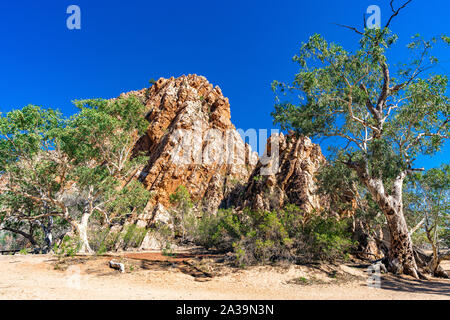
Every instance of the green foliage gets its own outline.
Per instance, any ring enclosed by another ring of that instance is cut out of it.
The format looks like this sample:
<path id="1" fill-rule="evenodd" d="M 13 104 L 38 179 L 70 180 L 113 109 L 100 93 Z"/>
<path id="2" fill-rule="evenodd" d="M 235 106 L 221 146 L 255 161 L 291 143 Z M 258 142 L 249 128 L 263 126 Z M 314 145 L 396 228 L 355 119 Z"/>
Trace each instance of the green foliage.
<path id="1" fill-rule="evenodd" d="M 336 157 L 322 166 L 320 168 L 316 176 L 318 189 L 317 193 L 330 199 L 330 210 L 336 214 L 341 214 L 345 212 L 352 212 L 355 218 L 362 220 L 365 224 L 369 226 L 368 231 L 373 230 L 385 223 L 385 218 L 380 213 L 379 207 L 365 187 L 358 178 L 357 174 L 345 164 L 345 156 L 339 152 Z"/>
<path id="2" fill-rule="evenodd" d="M 313 256 L 320 259 L 332 261 L 338 259 L 347 257 L 346 254 L 349 250 L 357 244 L 351 240 L 352 235 L 349 231 L 349 225 L 347 220 L 328 217 L 313 216 L 305 225 L 303 232 L 307 240 L 306 242 Z"/>
<path id="3" fill-rule="evenodd" d="M 137 97 L 129 96 L 111 100 L 93 99 L 74 102 L 80 111 L 69 119 L 62 118 L 60 112 L 29 105 L 19 110 L 14 110 L 0 117 L 0 173 L 5 174 L 8 178 L 0 193 L 0 220 L 8 226 L 22 228 L 36 216 L 40 220 L 46 220 L 50 214 L 64 228 L 72 227 L 76 232 L 78 223 L 84 216 L 98 218 L 108 225 L 118 221 L 122 222 L 125 217 L 141 212 L 150 198 L 150 193 L 139 183 L 131 179 L 145 160 L 141 155 L 133 153 L 133 147 L 139 136 L 145 132 L 148 124 L 144 117 L 145 108 Z"/>
<path id="4" fill-rule="evenodd" d="M 450 136 L 450 99 L 446 94 L 448 86 L 448 77 L 425 72 L 431 67 L 437 64 L 437 59 L 431 55 L 432 48 L 439 43 L 437 37 L 427 41 L 416 35 L 408 46 L 410 53 L 405 63 L 390 71 L 387 60 L 388 52 L 398 38 L 387 29 L 366 30 L 360 40 L 358 49 L 353 52 L 346 51 L 341 45 L 327 42 L 320 34 L 313 35 L 307 42 L 302 44 L 299 52 L 292 60 L 299 65 L 299 70 L 290 86 L 274 80 L 272 87 L 277 95 L 278 101 L 272 114 L 275 122 L 285 129 L 315 138 L 336 137 L 345 141 L 342 148 L 347 156 L 346 163 L 359 172 L 360 177 L 382 179 L 388 189 L 399 173 L 410 168 L 419 154 L 433 154 L 441 149 L 444 141 Z M 448 37 L 444 36 L 440 39 L 448 45 Z"/>
<path id="5" fill-rule="evenodd" d="M 78 237 L 73 237 L 65 236 L 64 237 L 59 245 L 55 244 L 53 250 L 54 252 L 58 257 L 60 259 L 64 257 L 73 257 L 78 251 L 81 245 L 80 239 L 76 238 Z"/>
<path id="6" fill-rule="evenodd" d="M 312 259 L 317 259 L 334 261 L 345 258 L 347 253 L 355 244 L 351 239 L 351 235 L 348 231 L 348 221 L 316 215 L 309 219 L 305 218 L 299 208 L 294 205 L 288 205 L 282 210 L 268 212 L 264 211 L 254 211 L 246 209 L 240 214 L 235 214 L 232 209 L 218 211 L 216 215 L 204 214 L 199 221 L 194 238 L 196 244 L 223 251 L 233 250 L 236 264 L 241 267 L 257 263 L 266 263 L 284 260 L 303 262 Z"/>
<path id="7" fill-rule="evenodd" d="M 124 249 L 131 247 L 138 248 L 142 243 L 147 233 L 147 229 L 139 227 L 135 224 L 131 224 L 125 228 L 123 235 L 123 245 Z"/>
<path id="8" fill-rule="evenodd" d="M 173 249 L 171 243 L 168 241 L 167 241 L 165 246 L 162 250 L 162 255 L 175 258 L 176 257 L 176 253 L 173 252 Z"/>
<path id="9" fill-rule="evenodd" d="M 23 156 L 30 158 L 38 154 L 43 150 L 50 150 L 54 145 L 55 141 L 54 133 L 62 124 L 61 112 L 50 109 L 43 109 L 37 106 L 29 105 L 19 110 L 14 110 L 8 113 L 4 116 L 0 113 L 0 172 L 4 172 L 11 168 Z"/>
<path id="10" fill-rule="evenodd" d="M 424 173 L 417 173 L 409 178 L 405 190 L 405 211 L 411 228 L 413 227 L 423 219 L 423 223 L 419 229 L 413 234 L 414 239 L 417 243 L 430 245 L 438 250 L 441 248 L 449 247 L 450 241 L 449 237 L 450 233 L 450 220 L 449 216 L 450 208 L 450 165 L 444 164 L 437 168 L 430 169 Z"/>
<path id="11" fill-rule="evenodd" d="M 119 164 L 122 159 L 118 159 L 120 155 L 124 156 L 133 147 L 132 142 L 139 136 L 145 133 L 148 124 L 144 116 L 145 108 L 137 97 L 130 96 L 125 98 L 121 97 L 112 101 L 100 99 L 78 100 L 74 101 L 75 106 L 81 110 L 76 115 L 72 116 L 66 129 L 63 134 L 63 150 L 70 156 L 78 162 L 87 160 L 94 159 L 100 163 L 105 162 L 108 169 L 113 172 L 123 169 Z"/>
<path id="12" fill-rule="evenodd" d="M 116 190 L 109 190 L 107 197 L 112 200 L 105 205 L 105 211 L 107 211 L 109 215 L 109 223 L 123 222 L 126 217 L 143 212 L 151 196 L 151 194 L 139 181 L 133 180 L 118 191 Z M 99 213 L 99 218 L 101 218 L 101 213 Z"/>
<path id="13" fill-rule="evenodd" d="M 14 110 L 0 116 L 0 173 L 5 179 L 0 191 L 0 220 L 4 226 L 17 230 L 21 230 L 31 234 L 37 229 L 32 223 L 35 216 L 44 216 L 50 212 L 58 210 L 49 199 L 57 196 L 61 186 L 61 180 L 58 180 L 65 166 L 59 164 L 58 146 L 60 141 L 59 132 L 65 128 L 65 121 L 59 112 L 51 109 L 43 109 L 34 105 L 29 105 L 19 110 Z M 43 243 L 42 239 L 37 239 L 37 243 Z"/>
<path id="14" fill-rule="evenodd" d="M 169 199 L 171 203 L 172 204 L 176 206 L 176 208 L 181 210 L 185 212 L 189 210 L 193 208 L 193 204 L 191 200 L 189 192 L 185 186 L 179 186 L 174 193 L 170 195 Z"/>
<path id="15" fill-rule="evenodd" d="M 239 236 L 240 232 L 240 227 L 238 219 L 233 213 L 232 209 L 219 209 L 217 214 L 203 213 L 201 217 L 197 219 L 196 224 L 190 228 L 192 241 L 196 244 L 204 247 L 208 249 L 213 248 L 220 251 L 232 250 L 232 243 L 235 238 Z"/>
<path id="16" fill-rule="evenodd" d="M 107 252 L 116 250 L 116 244 L 120 241 L 121 237 L 121 233 L 116 231 L 112 231 L 111 228 L 106 228 L 100 225 L 99 226 L 91 227 L 89 231 L 89 242 L 93 251 L 98 255 L 105 254 Z"/>
<path id="17" fill-rule="evenodd" d="M 188 190 L 183 186 L 179 186 L 174 193 L 170 195 L 169 200 L 173 207 L 170 211 L 171 216 L 172 224 L 174 228 L 173 233 L 176 238 L 181 238 L 182 242 L 188 241 L 192 241 L 192 237 L 195 233 L 197 226 L 197 216 L 193 209 L 194 205 L 192 201 Z"/>
<path id="18" fill-rule="evenodd" d="M 89 242 L 93 250 L 99 255 L 112 251 L 115 251 L 120 248 L 125 250 L 129 248 L 139 248 L 143 241 L 149 229 L 143 227 L 139 227 L 135 224 L 131 224 L 126 226 L 120 231 L 115 230 L 110 228 L 106 228 L 100 225 L 95 228 L 90 228 L 89 233 Z"/>
<path id="19" fill-rule="evenodd" d="M 253 177 L 253 179 L 256 183 L 257 182 L 261 181 L 263 177 L 258 175 L 257 175 Z"/>

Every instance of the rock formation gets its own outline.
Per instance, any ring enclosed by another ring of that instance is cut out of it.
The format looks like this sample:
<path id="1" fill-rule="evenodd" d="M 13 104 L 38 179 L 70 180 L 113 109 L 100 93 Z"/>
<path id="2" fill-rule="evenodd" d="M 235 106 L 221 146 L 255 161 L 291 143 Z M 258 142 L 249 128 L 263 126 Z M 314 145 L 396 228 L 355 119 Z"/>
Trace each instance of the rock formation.
<path id="1" fill-rule="evenodd" d="M 214 213 L 221 207 L 234 207 L 238 210 L 248 206 L 254 209 L 272 210 L 290 203 L 297 205 L 306 212 L 323 207 L 323 201 L 314 193 L 315 187 L 314 174 L 325 160 L 318 145 L 313 144 L 309 138 L 283 134 L 273 135 L 269 138 L 267 146 L 267 155 L 261 158 L 244 142 L 231 121 L 229 100 L 223 96 L 220 87 L 211 85 L 203 76 L 190 75 L 177 78 L 160 79 L 150 88 L 121 94 L 125 96 L 133 94 L 139 98 L 148 110 L 146 117 L 150 124 L 145 135 L 139 139 L 134 148 L 135 154 L 143 152 L 149 159 L 137 177 L 152 194 L 145 213 L 139 217 L 138 225 L 142 227 L 151 225 L 157 222 L 170 223 L 170 195 L 174 193 L 179 186 L 185 186 L 199 209 Z M 142 245 L 147 248 L 152 246 L 157 242 L 149 236 Z"/>
<path id="2" fill-rule="evenodd" d="M 265 155 L 258 163 L 250 177 L 242 199 L 238 199 L 239 207 L 250 207 L 255 210 L 269 210 L 278 209 L 288 204 L 294 204 L 307 213 L 323 208 L 324 204 L 324 200 L 316 194 L 316 184 L 314 175 L 322 164 L 326 161 L 319 146 L 312 143 L 310 139 L 306 137 L 297 137 L 292 133 L 286 136 L 281 133 L 278 135 L 272 135 L 268 140 Z"/>
<path id="3" fill-rule="evenodd" d="M 231 189 L 231 185 L 237 182 L 246 182 L 258 159 L 257 155 L 243 140 L 231 122 L 230 107 L 228 99 L 223 96 L 220 88 L 209 83 L 203 76 L 189 75 L 173 79 L 159 79 L 152 87 L 140 91 L 130 92 L 123 95 L 134 94 L 140 98 L 148 109 L 147 118 L 149 125 L 146 135 L 140 138 L 135 147 L 135 152 L 145 152 L 149 157 L 148 162 L 141 172 L 139 178 L 153 195 L 147 208 L 150 213 L 141 219 L 147 221 L 154 219 L 166 219 L 164 214 L 169 205 L 169 197 L 181 184 L 188 189 L 194 201 L 201 203 L 202 209 L 215 212 L 225 196 L 224 192 Z"/>

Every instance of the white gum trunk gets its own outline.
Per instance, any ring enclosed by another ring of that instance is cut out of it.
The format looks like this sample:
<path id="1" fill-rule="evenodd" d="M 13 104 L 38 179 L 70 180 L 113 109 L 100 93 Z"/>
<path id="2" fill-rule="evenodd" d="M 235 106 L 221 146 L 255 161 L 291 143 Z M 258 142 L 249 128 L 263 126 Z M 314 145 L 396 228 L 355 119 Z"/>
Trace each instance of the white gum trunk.
<path id="1" fill-rule="evenodd" d="M 409 274 L 415 278 L 419 278 L 419 273 L 414 256 L 412 243 L 410 235 L 403 212 L 402 189 L 403 180 L 406 174 L 402 173 L 394 182 L 392 195 L 388 195 L 385 191 L 384 185 L 381 179 L 365 179 L 364 181 L 374 199 L 386 217 L 390 233 L 391 242 L 389 250 L 389 254 L 388 258 L 389 264 L 388 268 L 393 272 L 399 274 Z"/>
<path id="2" fill-rule="evenodd" d="M 81 222 L 76 224 L 76 228 L 81 242 L 81 246 L 78 252 L 84 254 L 89 254 L 93 253 L 93 251 L 90 246 L 88 240 L 88 233 L 87 235 L 88 223 L 90 215 L 90 214 L 85 213 L 82 217 Z"/>

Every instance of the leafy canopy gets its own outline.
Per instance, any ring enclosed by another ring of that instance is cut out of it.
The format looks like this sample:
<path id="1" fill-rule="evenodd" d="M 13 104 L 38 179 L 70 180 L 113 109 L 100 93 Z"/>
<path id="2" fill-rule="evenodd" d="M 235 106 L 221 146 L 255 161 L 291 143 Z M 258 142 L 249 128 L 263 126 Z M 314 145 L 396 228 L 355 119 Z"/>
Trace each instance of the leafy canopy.
<path id="1" fill-rule="evenodd" d="M 272 86 L 277 95 L 278 101 L 272 114 L 275 122 L 283 129 L 318 138 L 337 137 L 344 139 L 343 149 L 355 159 L 369 165 L 372 176 L 394 176 L 403 170 L 410 169 L 415 158 L 420 154 L 432 154 L 438 151 L 449 136 L 450 120 L 450 101 L 446 93 L 448 82 L 447 76 L 434 74 L 428 70 L 439 62 L 431 53 L 431 49 L 440 41 L 449 44 L 449 38 L 444 36 L 426 41 L 416 34 L 408 46 L 410 60 L 393 68 L 388 63 L 387 57 L 389 49 L 395 44 L 397 37 L 386 28 L 367 30 L 363 33 L 356 51 L 351 53 L 338 44 L 328 42 L 318 34 L 311 36 L 308 42 L 302 44 L 299 53 L 292 59 L 300 66 L 292 84 L 288 85 L 275 81 Z M 292 104 L 291 100 L 299 100 Z"/>

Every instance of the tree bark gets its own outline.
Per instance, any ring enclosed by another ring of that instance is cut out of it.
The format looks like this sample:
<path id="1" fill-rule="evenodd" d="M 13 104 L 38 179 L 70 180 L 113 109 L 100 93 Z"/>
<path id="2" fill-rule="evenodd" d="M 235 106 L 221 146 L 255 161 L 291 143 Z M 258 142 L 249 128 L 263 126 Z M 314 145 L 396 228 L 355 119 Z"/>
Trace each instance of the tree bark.
<path id="1" fill-rule="evenodd" d="M 392 194 L 387 194 L 383 182 L 381 178 L 374 178 L 369 175 L 367 167 L 362 167 L 358 166 L 353 168 L 355 168 L 359 177 L 364 183 L 385 216 L 387 220 L 391 238 L 388 256 L 388 270 L 396 274 L 407 274 L 412 276 L 417 279 L 422 275 L 419 271 L 415 260 L 412 243 L 410 235 L 403 212 L 403 205 L 402 188 L 404 179 L 408 171 L 401 172 L 398 177 L 394 180 Z"/>
<path id="2" fill-rule="evenodd" d="M 391 238 L 388 258 L 389 264 L 387 269 L 396 274 L 408 274 L 418 279 L 420 274 L 414 256 L 413 248 L 411 239 L 403 212 L 402 208 L 399 210 L 391 210 L 389 214 L 385 213 L 386 216 Z"/>
<path id="3" fill-rule="evenodd" d="M 8 232 L 10 232 L 19 234 L 25 238 L 29 241 L 31 245 L 35 246 L 38 244 L 32 235 L 20 230 L 12 228 L 1 226 L 0 225 L 0 230 L 10 231 Z"/>
<path id="4" fill-rule="evenodd" d="M 86 213 L 84 213 L 81 219 L 81 223 L 75 223 L 76 228 L 81 242 L 81 246 L 78 252 L 78 253 L 87 254 L 92 254 L 93 252 L 89 244 L 87 231 L 89 218 L 90 218 L 90 214 Z"/>
<path id="5" fill-rule="evenodd" d="M 37 221 L 38 224 L 42 229 L 44 233 L 44 237 L 46 245 L 46 248 L 43 249 L 43 253 L 47 253 L 52 251 L 53 249 L 53 237 L 52 233 L 53 223 L 53 217 L 49 216 L 48 219 L 48 223 L 46 226 L 43 222 Z"/>

